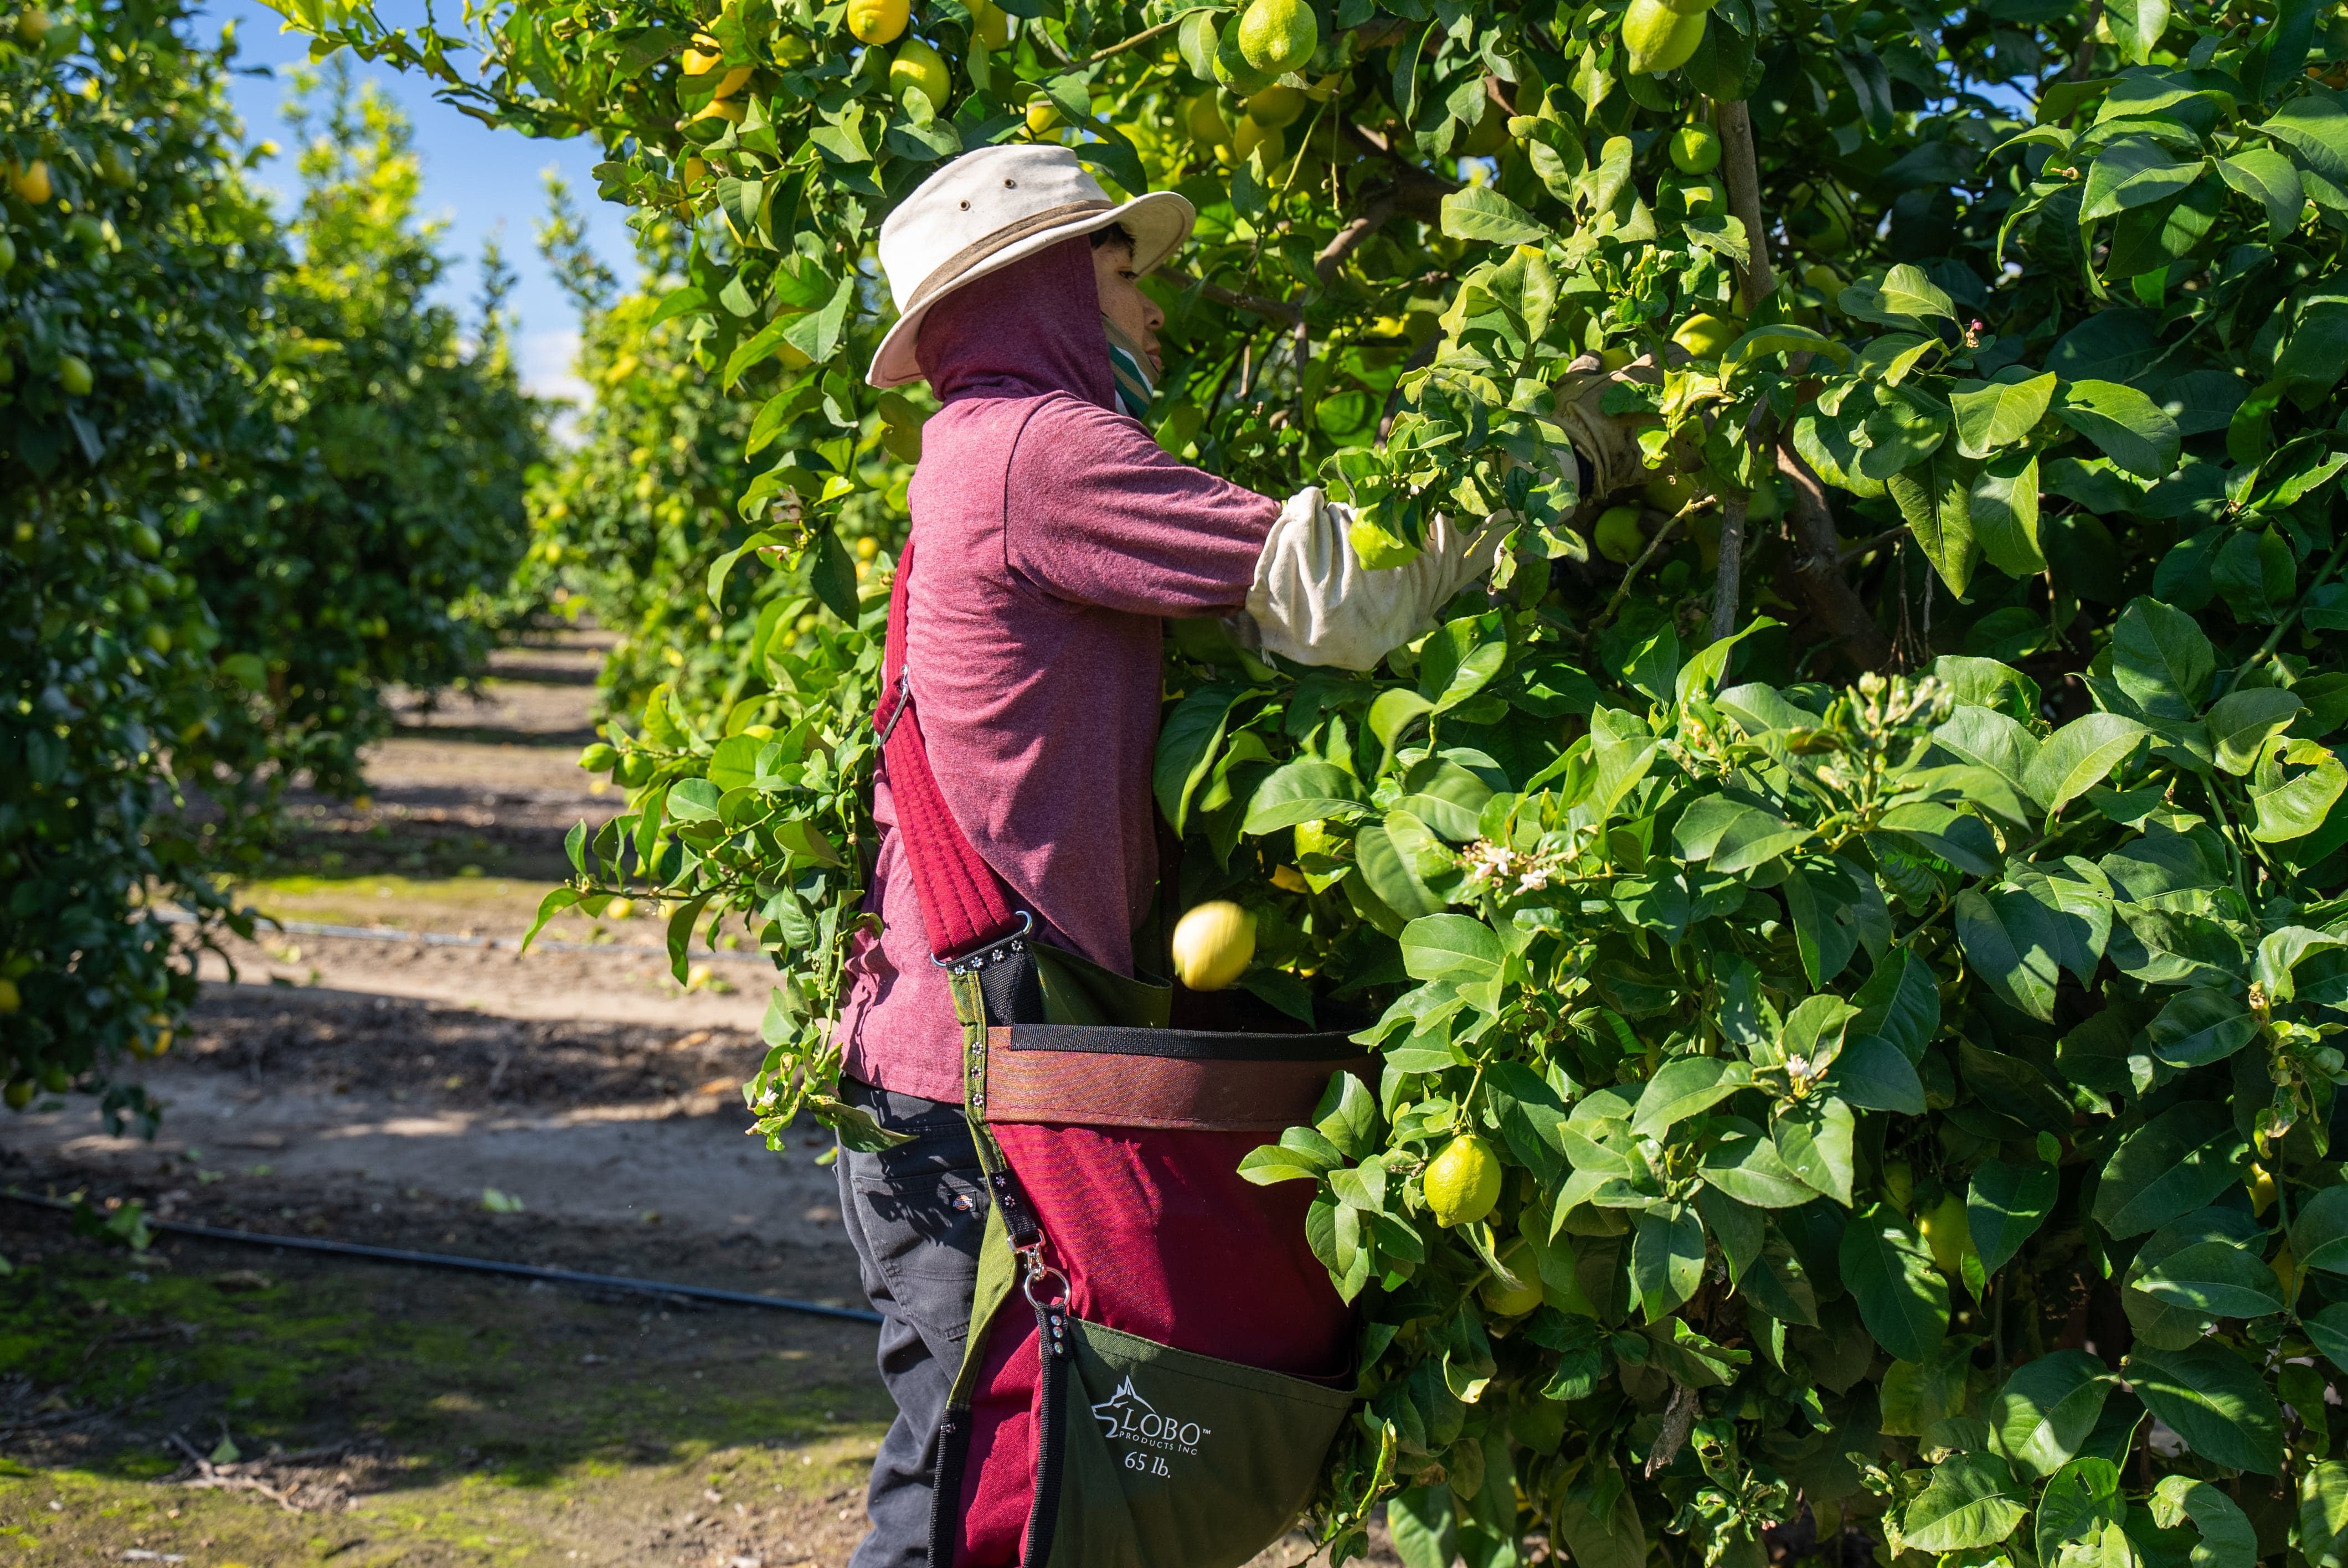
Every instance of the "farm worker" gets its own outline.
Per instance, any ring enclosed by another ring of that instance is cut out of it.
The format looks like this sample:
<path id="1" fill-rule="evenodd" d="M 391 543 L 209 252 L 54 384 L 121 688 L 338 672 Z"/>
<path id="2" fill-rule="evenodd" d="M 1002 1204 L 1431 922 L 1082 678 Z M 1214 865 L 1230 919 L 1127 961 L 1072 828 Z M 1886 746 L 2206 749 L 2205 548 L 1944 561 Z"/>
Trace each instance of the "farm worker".
<path id="1" fill-rule="evenodd" d="M 1066 147 L 1025 145 L 981 149 L 945 164 L 887 218 L 879 253 L 900 313 L 869 374 L 881 387 L 925 379 L 942 407 L 927 421 L 909 503 L 919 556 L 907 584 L 907 665 L 932 767 L 959 827 L 1051 942 L 1129 975 L 1133 932 L 1152 904 L 1158 871 L 1150 775 L 1160 707 L 1161 620 L 1172 617 L 1227 616 L 1286 659 L 1363 670 L 1427 627 L 1447 600 L 1488 571 L 1505 528 L 1438 523 L 1418 559 L 1396 570 L 1365 570 L 1346 543 L 1350 512 L 1310 488 L 1282 504 L 1176 460 L 1135 417 L 1148 400 L 1162 314 L 1137 282 L 1188 238 L 1195 213 L 1180 195 L 1158 191 L 1116 204 Z M 868 905 L 882 929 L 854 939 L 839 1034 L 845 1055 L 844 1098 L 905 1141 L 876 1153 L 842 1148 L 838 1163 L 844 1225 L 882 1324 L 879 1367 L 900 1411 L 877 1456 L 869 1491 L 870 1529 L 851 1568 L 894 1568 L 928 1562 L 933 1440 L 966 1335 L 985 1210 L 976 1152 L 962 1113 L 961 1037 L 944 971 L 933 964 L 883 777 L 874 794 L 880 838 Z M 1594 410 L 1604 388 L 1592 377 L 1565 425 L 1628 483 L 1638 469 L 1629 434 Z"/>

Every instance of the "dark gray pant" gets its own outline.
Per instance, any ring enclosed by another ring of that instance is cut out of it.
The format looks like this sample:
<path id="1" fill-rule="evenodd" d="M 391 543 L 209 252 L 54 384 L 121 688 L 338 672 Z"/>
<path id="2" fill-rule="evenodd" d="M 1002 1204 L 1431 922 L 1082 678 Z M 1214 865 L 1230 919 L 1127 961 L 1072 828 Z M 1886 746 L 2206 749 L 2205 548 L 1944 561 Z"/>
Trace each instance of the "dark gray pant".
<path id="1" fill-rule="evenodd" d="M 899 1411 L 877 1454 L 867 1495 L 870 1531 L 851 1556 L 850 1568 L 928 1568 L 935 1434 L 963 1355 L 984 1222 L 985 1196 L 975 1147 L 960 1107 L 842 1080 L 842 1098 L 869 1111 L 882 1126 L 913 1135 L 910 1142 L 873 1154 L 840 1149 L 837 1163 L 844 1226 L 858 1255 L 863 1286 L 883 1321 L 879 1340 L 878 1368 Z"/>

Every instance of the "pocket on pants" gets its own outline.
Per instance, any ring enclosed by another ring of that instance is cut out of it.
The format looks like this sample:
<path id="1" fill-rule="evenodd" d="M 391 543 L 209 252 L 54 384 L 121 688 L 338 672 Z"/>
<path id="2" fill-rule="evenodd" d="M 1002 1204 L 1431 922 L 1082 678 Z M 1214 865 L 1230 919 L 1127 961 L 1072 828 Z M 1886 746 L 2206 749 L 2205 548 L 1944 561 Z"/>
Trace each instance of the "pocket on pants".
<path id="1" fill-rule="evenodd" d="M 871 1267 L 883 1278 L 900 1313 L 932 1344 L 961 1344 L 966 1336 L 985 1215 L 985 1193 L 976 1169 L 939 1168 L 933 1161 L 912 1160 L 913 1169 L 888 1169 L 885 1155 L 844 1154 Z"/>

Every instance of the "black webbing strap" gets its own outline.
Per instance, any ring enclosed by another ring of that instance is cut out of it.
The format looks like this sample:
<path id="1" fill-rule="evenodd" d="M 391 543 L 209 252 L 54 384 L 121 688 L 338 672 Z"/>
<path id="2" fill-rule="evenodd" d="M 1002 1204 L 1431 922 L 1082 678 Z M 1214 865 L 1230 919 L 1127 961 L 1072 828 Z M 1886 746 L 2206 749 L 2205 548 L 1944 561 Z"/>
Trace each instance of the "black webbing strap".
<path id="1" fill-rule="evenodd" d="M 1035 1482 L 1022 1568 L 1046 1568 L 1051 1557 L 1059 1511 L 1066 1446 L 1065 1407 L 1067 1368 L 1074 1349 L 1068 1341 L 1068 1315 L 1063 1303 L 1036 1306 L 1041 1366 Z"/>
<path id="2" fill-rule="evenodd" d="M 1009 1048 L 1014 1051 L 1045 1051 L 1233 1062 L 1345 1061 L 1363 1058 L 1365 1050 L 1346 1032 L 1285 1033 L 1203 1032 L 1173 1028 L 1137 1028 L 1100 1025 L 1036 1025 L 1014 1022 L 1009 1032 Z"/>
<path id="3" fill-rule="evenodd" d="M 950 1403 L 937 1430 L 937 1449 L 932 1473 L 932 1507 L 930 1526 L 929 1563 L 936 1568 L 951 1568 L 953 1559 L 962 1509 L 962 1488 L 974 1423 L 971 1409 Z"/>

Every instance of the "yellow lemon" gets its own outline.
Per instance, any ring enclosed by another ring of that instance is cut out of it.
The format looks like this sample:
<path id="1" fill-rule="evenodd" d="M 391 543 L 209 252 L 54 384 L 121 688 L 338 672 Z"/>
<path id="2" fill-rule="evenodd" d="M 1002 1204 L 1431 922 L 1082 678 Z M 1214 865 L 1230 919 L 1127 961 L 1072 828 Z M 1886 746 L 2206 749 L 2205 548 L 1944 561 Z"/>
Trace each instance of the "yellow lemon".
<path id="1" fill-rule="evenodd" d="M 1620 371 L 1631 364 L 1636 356 L 1632 349 L 1625 345 L 1613 345 L 1601 350 L 1598 357 L 1602 369 L 1609 372 Z"/>
<path id="2" fill-rule="evenodd" d="M 1708 16 L 1704 12 L 1684 16 L 1663 0 L 1632 0 L 1622 19 L 1622 35 L 1628 56 L 1627 67 L 1634 74 L 1660 73 L 1676 68 L 1691 58 L 1704 37 Z"/>
<path id="3" fill-rule="evenodd" d="M 1594 543 L 1605 558 L 1619 564 L 1628 565 L 1636 559 L 1645 542 L 1638 507 L 1619 506 L 1609 508 L 1601 515 L 1594 528 Z"/>
<path id="4" fill-rule="evenodd" d="M 9 165 L 10 188 L 20 200 L 36 206 L 44 205 L 51 200 L 53 190 L 47 165 L 45 160 L 36 159 L 22 166 Z"/>
<path id="5" fill-rule="evenodd" d="M 15 980 L 0 977 L 0 1014 L 11 1014 L 18 1011 L 21 1006 L 21 993 Z"/>
<path id="6" fill-rule="evenodd" d="M 1316 819 L 1297 825 L 1293 831 L 1292 838 L 1295 853 L 1300 859 L 1309 856 L 1334 857 L 1343 843 L 1341 837 L 1328 830 L 1325 821 Z"/>
<path id="7" fill-rule="evenodd" d="M 716 86 L 715 96 L 721 99 L 733 97 L 748 82 L 753 73 L 753 67 L 740 66 L 726 71 Z"/>
<path id="8" fill-rule="evenodd" d="M 1318 25 L 1313 10 L 1302 0 L 1252 0 L 1239 24 L 1238 40 L 1240 51 L 1249 67 L 1275 77 L 1302 67 L 1312 56 L 1319 44 Z"/>
<path id="9" fill-rule="evenodd" d="M 689 157 L 684 160 L 681 176 L 682 181 L 686 190 L 697 189 L 707 177 L 707 167 L 706 160 L 698 157 Z"/>
<path id="10" fill-rule="evenodd" d="M 1172 938 L 1172 958 L 1178 979 L 1190 990 L 1210 991 L 1226 989 L 1244 972 L 1254 958 L 1254 918 L 1239 905 L 1229 900 L 1211 900 L 1192 907 L 1179 921 Z"/>
<path id="11" fill-rule="evenodd" d="M 1681 323 L 1672 335 L 1672 340 L 1695 359 L 1716 359 L 1744 331 L 1743 323 L 1734 319 L 1699 313 Z"/>
<path id="12" fill-rule="evenodd" d="M 1309 886 L 1303 875 L 1295 866 L 1284 864 L 1274 866 L 1270 879 L 1275 886 L 1292 893 L 1301 893 L 1308 891 Z"/>
<path id="13" fill-rule="evenodd" d="M 37 47 L 42 44 L 51 26 L 51 19 L 44 10 L 38 7 L 29 7 L 17 16 L 15 30 L 18 41 L 29 47 Z"/>
<path id="14" fill-rule="evenodd" d="M 1030 136 L 1041 138 L 1054 133 L 1064 122 L 1061 111 L 1047 97 L 1039 94 L 1031 100 L 1026 112 L 1025 121 Z"/>
<path id="15" fill-rule="evenodd" d="M 717 98 L 705 106 L 690 117 L 693 121 L 697 121 L 712 118 L 721 118 L 738 127 L 747 118 L 747 105 L 736 99 Z"/>
<path id="16" fill-rule="evenodd" d="M 1283 128 L 1294 122 L 1301 115 L 1309 100 L 1303 89 L 1274 86 L 1252 95 L 1244 101 L 1247 115 L 1263 127 Z"/>
<path id="17" fill-rule="evenodd" d="M 31 1103 L 37 1087 L 35 1080 L 29 1077 L 23 1077 L 8 1081 L 5 1091 L 5 1102 L 11 1111 L 23 1111 Z"/>
<path id="18" fill-rule="evenodd" d="M 1499 1196 L 1502 1181 L 1501 1164 L 1490 1145 L 1482 1137 L 1470 1133 L 1455 1138 L 1426 1168 L 1421 1184 L 1431 1212 L 1439 1225 L 1447 1228 L 1481 1220 L 1491 1212 Z"/>
<path id="19" fill-rule="evenodd" d="M 933 111 L 943 111 L 951 96 L 951 71 L 945 60 L 932 46 L 917 37 L 905 40 L 890 65 L 889 75 L 890 92 L 901 102 L 910 92 L 919 92 L 928 98 Z"/>
<path id="20" fill-rule="evenodd" d="M 870 45 L 883 45 L 892 42 L 905 31 L 910 19 L 910 0 L 850 0 L 846 19 L 851 34 L 861 42 Z"/>
<path id="21" fill-rule="evenodd" d="M 1009 15 L 988 0 L 973 0 L 970 6 L 973 18 L 975 37 L 990 53 L 1006 48 L 1012 36 L 1013 20 Z"/>
<path id="22" fill-rule="evenodd" d="M 1282 161 L 1284 156 L 1284 139 L 1279 128 L 1263 125 L 1249 117 L 1242 117 L 1233 130 L 1231 143 L 1234 153 L 1242 160 L 1258 149 L 1262 149 L 1264 163 L 1267 169 Z"/>
<path id="23" fill-rule="evenodd" d="M 1684 174 L 1704 175 L 1717 168 L 1722 159 L 1722 145 L 1716 133 L 1708 126 L 1692 124 L 1682 127 L 1673 133 L 1669 145 L 1668 155 L 1674 168 Z"/>
<path id="24" fill-rule="evenodd" d="M 778 63 L 786 67 L 797 67 L 809 63 L 813 57 L 813 46 L 804 37 L 795 33 L 785 33 L 776 38 L 773 45 L 773 53 Z"/>
<path id="25" fill-rule="evenodd" d="M 1218 108 L 1215 93 L 1206 91 L 1189 100 L 1185 112 L 1185 125 L 1193 141 L 1203 149 L 1230 144 L 1231 129 Z"/>
<path id="26" fill-rule="evenodd" d="M 717 40 L 706 34 L 696 34 L 682 57 L 682 68 L 685 75 L 696 77 L 705 75 L 718 67 L 722 60 L 723 46 Z"/>
<path id="27" fill-rule="evenodd" d="M 632 899 L 619 898 L 612 901 L 604 909 L 604 917 L 614 920 L 623 920 L 632 917 L 634 913 L 634 904 Z"/>
<path id="28" fill-rule="evenodd" d="M 1944 1195 L 1940 1204 L 1918 1219 L 1919 1231 L 1942 1272 L 1953 1276 L 1960 1275 L 1962 1256 L 1972 1245 L 1966 1207 L 1962 1195 L 1952 1191 Z"/>
<path id="29" fill-rule="evenodd" d="M 2254 1216 L 2260 1217 L 2276 1203 L 2278 1193 L 2277 1184 L 2271 1173 L 2261 1164 L 2254 1163 L 2251 1166 L 2251 1179 L 2247 1184 L 2253 1208 Z M 0 1005 L 0 1011 L 14 1010 L 4 1005 Z"/>

